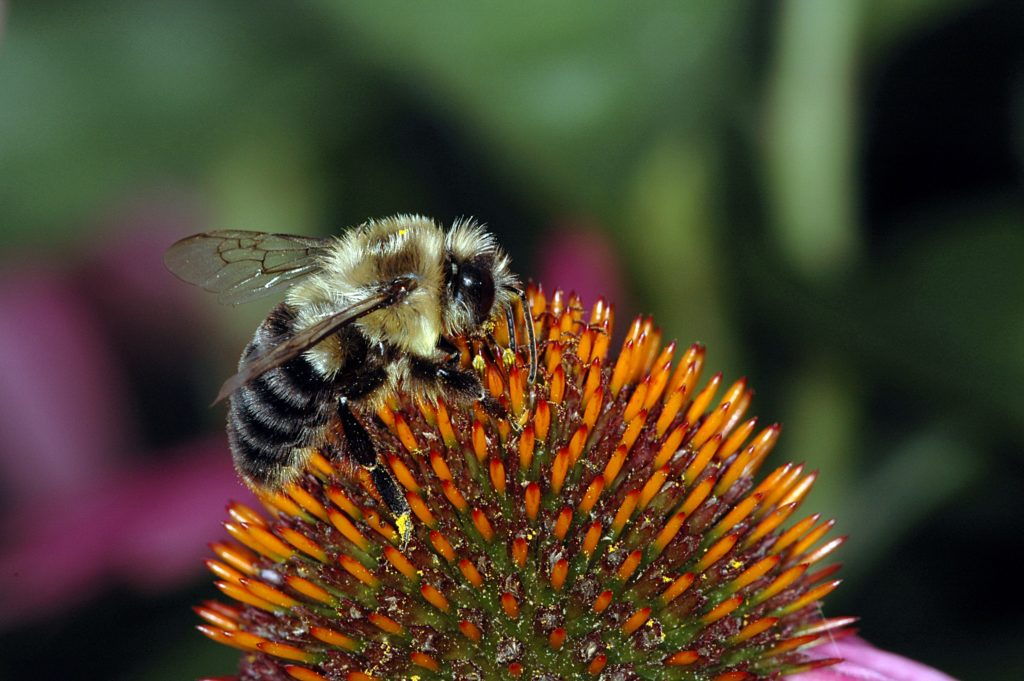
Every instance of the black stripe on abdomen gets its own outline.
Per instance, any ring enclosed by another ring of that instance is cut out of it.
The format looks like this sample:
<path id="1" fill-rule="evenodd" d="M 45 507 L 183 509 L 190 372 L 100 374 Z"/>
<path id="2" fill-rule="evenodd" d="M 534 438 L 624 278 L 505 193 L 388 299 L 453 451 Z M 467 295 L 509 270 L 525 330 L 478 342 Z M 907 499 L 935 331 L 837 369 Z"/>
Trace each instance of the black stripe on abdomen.
<path id="1" fill-rule="evenodd" d="M 276 486 L 282 480 L 297 474 L 294 450 L 315 444 L 312 440 L 329 419 L 334 403 L 334 389 L 302 356 L 271 370 L 238 390 L 231 396 L 228 418 L 228 435 L 235 465 L 239 472 L 251 482 L 268 487 Z M 291 309 L 283 304 L 277 307 L 259 327 L 242 357 L 239 368 L 243 369 L 250 358 L 268 351 L 289 337 L 294 315 Z"/>

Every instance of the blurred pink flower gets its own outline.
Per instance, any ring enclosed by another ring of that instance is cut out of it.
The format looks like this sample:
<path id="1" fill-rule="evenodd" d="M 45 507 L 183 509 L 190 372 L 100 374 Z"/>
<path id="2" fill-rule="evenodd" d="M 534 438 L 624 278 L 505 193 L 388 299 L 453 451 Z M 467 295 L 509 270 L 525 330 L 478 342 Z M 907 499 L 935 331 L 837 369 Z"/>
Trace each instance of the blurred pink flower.
<path id="1" fill-rule="evenodd" d="M 562 288 L 567 292 L 576 292 L 582 300 L 591 303 L 602 297 L 621 305 L 625 303 L 625 295 L 622 269 L 616 247 L 606 232 L 597 226 L 580 221 L 564 221 L 545 236 L 543 249 L 539 254 L 536 268 L 537 278 L 549 292 Z"/>
<path id="2" fill-rule="evenodd" d="M 794 676 L 794 681 L 955 681 L 952 677 L 919 663 L 876 648 L 856 637 L 847 637 L 822 645 L 807 652 L 814 659 L 835 658 L 843 658 L 843 662 L 836 665 Z"/>
<path id="3" fill-rule="evenodd" d="M 0 625 L 18 624 L 84 603 L 118 582 L 146 589 L 167 588 L 200 573 L 206 540 L 217 533 L 220 513 L 227 498 L 252 499 L 234 474 L 222 432 L 189 444 L 145 451 L 139 417 L 145 394 L 153 392 L 152 377 L 131 374 L 139 366 L 184 384 L 179 365 L 184 358 L 173 350 L 182 334 L 202 334 L 208 330 L 201 313 L 162 266 L 163 249 L 195 225 L 195 217 L 161 203 L 140 206 L 116 221 L 118 229 L 90 243 L 74 268 L 64 270 L 39 264 L 38 258 L 0 268 L 0 308 L 6 313 L 0 334 L 0 424 L 0 486 L 4 491 L 0 552 Z"/>

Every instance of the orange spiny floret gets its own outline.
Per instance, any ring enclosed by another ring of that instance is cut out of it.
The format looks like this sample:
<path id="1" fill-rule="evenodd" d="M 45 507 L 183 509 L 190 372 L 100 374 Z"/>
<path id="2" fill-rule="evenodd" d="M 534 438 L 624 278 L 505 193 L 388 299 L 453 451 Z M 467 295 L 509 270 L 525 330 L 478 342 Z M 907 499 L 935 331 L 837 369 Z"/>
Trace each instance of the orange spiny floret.
<path id="1" fill-rule="evenodd" d="M 567 560 L 563 558 L 555 562 L 552 568 L 550 579 L 551 584 L 555 591 L 560 591 L 565 582 L 568 572 L 569 565 Z"/>
<path id="2" fill-rule="evenodd" d="M 450 563 L 454 561 L 456 557 L 453 547 L 443 534 L 435 530 L 429 534 L 431 543 L 434 548 L 446 561 Z"/>
<path id="3" fill-rule="evenodd" d="M 662 349 L 661 353 L 655 360 L 653 364 L 654 369 L 651 374 L 651 379 L 643 407 L 649 410 L 656 404 L 661 397 L 669 381 L 672 361 L 676 345 L 675 340 Z"/>
<path id="4" fill-rule="evenodd" d="M 513 594 L 506 592 L 501 595 L 500 600 L 503 610 L 510 619 L 517 619 L 520 613 L 520 609 L 518 601 Z"/>
<path id="5" fill-rule="evenodd" d="M 472 514 L 472 521 L 474 526 L 486 542 L 490 543 L 494 538 L 494 530 L 485 513 L 480 509 L 473 509 Z"/>
<path id="6" fill-rule="evenodd" d="M 504 495 L 506 490 L 506 478 L 504 466 L 500 459 L 491 459 L 489 463 L 489 474 L 491 482 L 496 492 L 501 495 Z"/>
<path id="7" fill-rule="evenodd" d="M 613 453 L 606 464 L 603 473 L 603 478 L 605 485 L 610 487 L 617 477 L 626 458 L 629 449 L 626 444 L 620 444 Z"/>
<path id="8" fill-rule="evenodd" d="M 724 423 L 727 411 L 731 405 L 728 403 L 717 408 L 708 414 L 694 435 L 691 440 L 691 446 L 696 448 L 701 446 L 712 437 L 719 434 Z"/>
<path id="9" fill-rule="evenodd" d="M 394 635 L 400 635 L 404 634 L 404 629 L 399 622 L 378 613 L 370 613 L 367 618 L 370 623 L 387 633 Z"/>
<path id="10" fill-rule="evenodd" d="M 504 391 L 505 387 L 502 378 L 501 373 L 497 366 L 489 364 L 486 369 L 484 377 L 486 386 L 491 396 L 496 399 L 504 395 Z"/>
<path id="11" fill-rule="evenodd" d="M 589 513 L 600 497 L 604 488 L 605 484 L 603 476 L 596 476 L 587 488 L 579 504 L 578 509 L 580 513 L 585 515 Z"/>
<path id="12" fill-rule="evenodd" d="M 588 398 L 585 394 L 586 404 L 582 420 L 583 426 L 589 429 L 593 428 L 597 421 L 603 405 L 604 390 L 599 388 Z"/>
<path id="13" fill-rule="evenodd" d="M 623 415 L 623 420 L 627 422 L 633 419 L 644 406 L 647 393 L 649 389 L 649 378 L 638 384 L 627 402 Z"/>
<path id="14" fill-rule="evenodd" d="M 609 590 L 606 590 L 599 594 L 592 605 L 592 609 L 594 612 L 599 614 L 605 610 L 611 602 L 613 598 L 613 592 Z"/>
<path id="15" fill-rule="evenodd" d="M 267 641 L 262 643 L 257 644 L 257 649 L 265 653 L 284 659 L 301 662 L 309 663 L 314 662 L 316 658 L 313 654 L 291 645 L 271 641 Z"/>
<path id="16" fill-rule="evenodd" d="M 459 563 L 459 567 L 460 571 L 469 583 L 477 588 L 482 587 L 484 580 L 481 574 L 473 563 L 467 559 L 462 559 Z"/>
<path id="17" fill-rule="evenodd" d="M 799 521 L 778 537 L 771 548 L 772 553 L 779 553 L 785 550 L 791 544 L 807 533 L 810 529 L 820 518 L 820 514 L 815 514 Z"/>
<path id="18" fill-rule="evenodd" d="M 756 495 L 746 497 L 732 508 L 715 526 L 708 534 L 709 537 L 717 538 L 732 530 L 749 515 L 761 500 L 760 495 Z"/>
<path id="19" fill-rule="evenodd" d="M 549 403 L 544 400 L 540 400 L 537 405 L 534 422 L 536 438 L 542 442 L 546 442 L 548 436 L 548 432 L 551 421 L 551 411 Z"/>
<path id="20" fill-rule="evenodd" d="M 611 320 L 606 320 L 601 323 L 594 340 L 593 349 L 591 353 L 591 361 L 601 360 L 603 362 L 607 355 L 611 338 Z"/>
<path id="21" fill-rule="evenodd" d="M 686 420 L 691 423 L 695 423 L 706 411 L 722 381 L 722 373 L 718 371 L 711 379 L 705 387 L 699 392 L 695 396 L 692 403 L 686 413 Z"/>
<path id="22" fill-rule="evenodd" d="M 385 546 L 383 550 L 384 558 L 403 575 L 410 580 L 418 580 L 416 568 L 401 551 L 391 546 Z"/>
<path id="23" fill-rule="evenodd" d="M 450 503 L 460 512 L 465 512 L 468 507 L 466 500 L 459 491 L 457 485 L 450 481 L 446 480 L 441 483 L 443 493 Z"/>
<path id="24" fill-rule="evenodd" d="M 604 389 L 600 387 L 602 372 L 602 360 L 596 359 L 591 364 L 587 372 L 582 395 L 582 404 L 589 406 L 591 401 L 600 389 L 602 400 L 604 396 Z"/>
<path id="25" fill-rule="evenodd" d="M 521 568 L 525 567 L 526 562 L 528 555 L 529 544 L 527 540 L 521 537 L 518 537 L 513 540 L 512 547 L 512 554 L 513 560 L 518 567 Z"/>
<path id="26" fill-rule="evenodd" d="M 706 624 L 711 624 L 726 616 L 738 608 L 743 603 L 743 598 L 739 596 L 733 596 L 719 604 L 705 615 L 701 617 L 701 621 Z"/>
<path id="27" fill-rule="evenodd" d="M 783 615 L 791 614 L 825 597 L 841 584 L 842 580 L 837 579 L 818 585 L 781 609 L 780 613 Z"/>
<path id="28" fill-rule="evenodd" d="M 617 571 L 616 576 L 619 581 L 624 582 L 628 581 L 642 561 L 643 554 L 640 550 L 635 550 L 629 554 L 626 558 L 620 565 Z"/>
<path id="29" fill-rule="evenodd" d="M 760 560 L 750 567 L 745 570 L 737 577 L 728 584 L 728 592 L 737 592 L 761 578 L 777 566 L 782 560 L 777 556 L 769 556 Z"/>
<path id="30" fill-rule="evenodd" d="M 446 407 L 443 401 L 437 400 L 437 417 L 438 429 L 446 446 L 450 448 L 454 447 L 457 443 L 457 439 Z"/>
<path id="31" fill-rule="evenodd" d="M 421 594 L 425 600 L 442 612 L 448 612 L 450 608 L 450 604 L 446 597 L 435 586 L 428 584 L 423 584 L 420 589 Z"/>
<path id="32" fill-rule="evenodd" d="M 436 659 L 425 653 L 418 651 L 412 653 L 410 657 L 411 661 L 418 666 L 434 672 L 440 671 L 441 667 L 439 663 Z"/>
<path id="33" fill-rule="evenodd" d="M 739 538 L 735 535 L 728 535 L 712 545 L 698 563 L 697 568 L 699 572 L 703 572 L 713 565 L 731 551 Z"/>
<path id="34" fill-rule="evenodd" d="M 417 494 L 413 492 L 406 492 L 405 496 L 410 508 L 423 524 L 432 529 L 436 527 L 437 521 L 426 502 Z"/>
<path id="35" fill-rule="evenodd" d="M 331 502 L 353 519 L 358 519 L 362 518 L 362 514 L 359 508 L 339 486 L 332 485 L 327 488 L 326 493 Z"/>
<path id="36" fill-rule="evenodd" d="M 407 422 L 401 414 L 396 414 L 395 419 L 395 428 L 398 436 L 405 449 L 411 453 L 419 451 L 420 447 Z"/>
<path id="37" fill-rule="evenodd" d="M 476 625 L 466 620 L 459 621 L 458 627 L 460 631 L 464 636 L 472 641 L 477 642 L 482 638 L 482 633 Z"/>
<path id="38" fill-rule="evenodd" d="M 699 654 L 695 651 L 688 650 L 684 651 L 679 651 L 665 659 L 664 664 L 668 666 L 684 666 L 692 664 L 699 659 Z"/>
<path id="39" fill-rule="evenodd" d="M 670 518 L 659 532 L 654 541 L 653 545 L 655 555 L 659 555 L 678 533 L 685 521 L 686 516 L 682 513 L 676 513 Z"/>
<path id="40" fill-rule="evenodd" d="M 658 438 L 662 437 L 669 427 L 674 421 L 683 406 L 686 394 L 685 386 L 680 386 L 679 388 L 669 393 L 662 410 L 655 424 L 655 433 Z"/>
<path id="41" fill-rule="evenodd" d="M 774 627 L 780 619 L 776 617 L 763 617 L 752 622 L 741 629 L 737 634 L 730 638 L 730 643 L 737 644 L 746 641 Z"/>
<path id="42" fill-rule="evenodd" d="M 593 346 L 594 337 L 596 333 L 594 329 L 587 328 L 580 335 L 576 350 L 576 354 L 580 361 L 584 365 L 590 360 L 590 356 Z"/>
<path id="43" fill-rule="evenodd" d="M 589 432 L 587 425 L 583 424 L 576 431 L 570 440 L 568 447 L 570 458 L 570 466 L 575 464 L 586 443 Z"/>
<path id="44" fill-rule="evenodd" d="M 706 500 L 711 491 L 714 481 L 712 477 L 706 477 L 694 487 L 680 508 L 679 511 L 689 516 Z"/>
<path id="45" fill-rule="evenodd" d="M 376 588 L 379 584 L 379 580 L 364 566 L 357 560 L 343 553 L 339 558 L 340 565 L 350 574 L 364 584 L 372 588 Z"/>
<path id="46" fill-rule="evenodd" d="M 714 491 L 716 495 L 723 496 L 743 474 L 750 463 L 753 452 L 752 448 L 747 448 L 737 456 L 726 468 L 720 477 Z"/>
<path id="47" fill-rule="evenodd" d="M 539 511 L 541 496 L 541 490 L 539 484 L 533 482 L 528 485 L 524 492 L 524 504 L 527 516 L 531 522 L 536 520 Z"/>
<path id="48" fill-rule="evenodd" d="M 767 586 L 756 594 L 751 601 L 752 605 L 757 605 L 773 597 L 796 582 L 807 570 L 808 565 L 798 565 L 784 571 Z"/>
<path id="49" fill-rule="evenodd" d="M 663 604 L 668 604 L 688 589 L 692 584 L 696 578 L 694 573 L 685 573 L 673 581 L 659 597 Z"/>
<path id="50" fill-rule="evenodd" d="M 622 624 L 621 629 L 624 635 L 629 636 L 634 632 L 648 620 L 652 611 L 648 606 L 637 610 Z"/>
<path id="51" fill-rule="evenodd" d="M 633 340 L 627 340 L 614 367 L 609 386 L 612 396 L 616 397 L 628 378 L 628 374 L 635 344 Z"/>
<path id="52" fill-rule="evenodd" d="M 330 593 L 318 585 L 304 578 L 295 575 L 285 576 L 285 582 L 288 586 L 309 598 L 328 605 L 334 605 L 337 601 Z"/>
<path id="53" fill-rule="evenodd" d="M 305 535 L 297 531 L 287 527 L 280 527 L 277 531 L 284 540 L 307 555 L 322 563 L 328 560 L 327 555 L 323 548 Z"/>
<path id="54" fill-rule="evenodd" d="M 399 457 L 392 455 L 387 457 L 387 461 L 397 481 L 409 491 L 418 493 L 420 488 L 409 468 L 403 463 Z"/>
<path id="55" fill-rule="evenodd" d="M 567 506 L 562 508 L 557 517 L 553 531 L 555 538 L 560 541 L 564 539 L 571 525 L 573 517 L 573 509 Z"/>
<path id="56" fill-rule="evenodd" d="M 252 575 L 256 573 L 257 569 L 254 563 L 256 556 L 252 553 L 241 546 L 222 543 L 214 543 L 210 545 L 211 550 L 223 561 L 238 570 L 246 574 Z"/>
<path id="57" fill-rule="evenodd" d="M 588 529 L 583 542 L 582 550 L 589 559 L 592 555 L 598 544 L 601 538 L 602 526 L 600 522 L 594 522 Z"/>
<path id="58" fill-rule="evenodd" d="M 295 665 L 285 665 L 285 670 L 288 674 L 290 676 L 298 681 L 329 681 L 326 677 L 308 668 Z"/>
<path id="59" fill-rule="evenodd" d="M 567 447 L 563 447 L 557 454 L 552 462 L 550 478 L 551 490 L 553 494 L 557 495 L 561 492 L 571 461 L 571 456 Z"/>
<path id="60" fill-rule="evenodd" d="M 549 396 L 551 401 L 555 404 L 560 404 L 564 398 L 566 383 L 566 377 L 564 368 L 560 364 L 551 375 Z"/>
<path id="61" fill-rule="evenodd" d="M 687 428 L 684 424 L 679 424 L 665 439 L 659 447 L 659 449 L 652 463 L 653 468 L 660 468 L 669 462 L 669 461 L 678 450 L 685 436 Z"/>
<path id="62" fill-rule="evenodd" d="M 366 538 L 356 527 L 346 515 L 333 508 L 328 510 L 328 518 L 331 524 L 347 539 L 362 550 L 365 551 L 369 544 Z"/>
<path id="63" fill-rule="evenodd" d="M 612 528 L 616 536 L 620 533 L 632 515 L 635 509 L 640 496 L 640 490 L 633 490 L 626 495 L 621 503 L 612 523 Z"/>
<path id="64" fill-rule="evenodd" d="M 487 438 L 483 423 L 478 420 L 474 420 L 471 429 L 471 440 L 474 452 L 478 461 L 483 462 L 487 455 L 488 447 Z"/>
<path id="65" fill-rule="evenodd" d="M 662 467 L 654 472 L 642 488 L 638 502 L 638 508 L 641 510 L 645 509 L 651 500 L 659 493 L 667 478 L 669 472 L 667 467 Z"/>
<path id="66" fill-rule="evenodd" d="M 718 453 L 718 458 L 724 460 L 732 456 L 743 444 L 753 431 L 758 421 L 757 416 L 743 423 L 735 432 L 731 433 L 723 443 Z"/>
<path id="67" fill-rule="evenodd" d="M 327 518 L 326 510 L 323 505 L 301 486 L 293 483 L 287 487 L 288 495 L 305 510 L 319 519 L 326 522 Z"/>
<path id="68" fill-rule="evenodd" d="M 532 464 L 535 444 L 535 435 L 534 426 L 531 424 L 525 427 L 520 436 L 518 446 L 519 460 L 520 470 L 525 474 L 529 472 Z"/>
<path id="69" fill-rule="evenodd" d="M 620 440 L 620 444 L 626 445 L 627 450 L 631 449 L 643 428 L 646 422 L 648 412 L 642 409 L 632 420 L 627 423 L 627 426 Z"/>

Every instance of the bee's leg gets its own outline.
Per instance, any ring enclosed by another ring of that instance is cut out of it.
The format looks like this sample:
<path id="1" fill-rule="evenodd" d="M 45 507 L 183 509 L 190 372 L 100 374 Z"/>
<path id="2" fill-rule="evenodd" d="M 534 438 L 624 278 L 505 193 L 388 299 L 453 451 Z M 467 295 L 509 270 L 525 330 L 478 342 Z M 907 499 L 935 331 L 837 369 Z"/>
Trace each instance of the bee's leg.
<path id="1" fill-rule="evenodd" d="M 387 468 L 381 463 L 369 434 L 350 409 L 347 398 L 343 397 L 339 400 L 338 415 L 345 436 L 347 451 L 352 458 L 369 472 L 375 488 L 394 517 L 403 547 L 407 544 L 411 534 L 411 510 L 405 497 Z"/>
<path id="2" fill-rule="evenodd" d="M 425 388 L 424 392 L 439 392 L 448 399 L 462 403 L 483 398 L 484 394 L 483 386 L 477 375 L 458 366 L 457 354 L 447 361 L 439 361 L 417 356 L 409 355 L 410 369 L 409 376 L 412 381 L 421 385 Z"/>

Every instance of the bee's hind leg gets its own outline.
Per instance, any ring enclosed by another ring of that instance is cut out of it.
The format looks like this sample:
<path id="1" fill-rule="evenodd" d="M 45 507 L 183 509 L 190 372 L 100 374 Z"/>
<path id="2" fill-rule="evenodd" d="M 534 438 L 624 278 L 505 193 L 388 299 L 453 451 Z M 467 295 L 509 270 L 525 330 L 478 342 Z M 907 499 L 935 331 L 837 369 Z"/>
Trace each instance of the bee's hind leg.
<path id="1" fill-rule="evenodd" d="M 348 406 L 348 400 L 344 397 L 339 400 L 338 415 L 345 436 L 347 451 L 352 458 L 369 472 L 375 488 L 394 517 L 403 547 L 407 544 L 411 534 L 411 510 L 403 493 L 386 467 L 381 463 L 369 434 L 366 429 L 359 421 Z"/>

